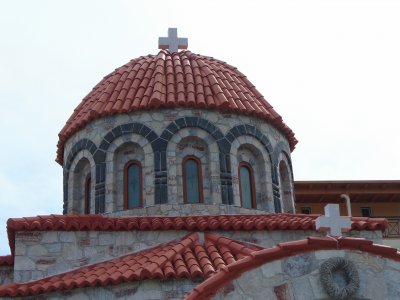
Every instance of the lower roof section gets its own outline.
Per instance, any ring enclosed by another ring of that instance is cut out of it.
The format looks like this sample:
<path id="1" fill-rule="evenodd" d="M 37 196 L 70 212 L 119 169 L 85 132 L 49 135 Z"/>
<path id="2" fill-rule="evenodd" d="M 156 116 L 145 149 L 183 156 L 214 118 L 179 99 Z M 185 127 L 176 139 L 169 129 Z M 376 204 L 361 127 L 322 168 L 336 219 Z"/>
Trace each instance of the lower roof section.
<path id="1" fill-rule="evenodd" d="M 8 220 L 7 225 L 8 236 L 11 252 L 14 255 L 15 239 L 15 231 L 121 231 L 144 230 L 182 230 L 191 231 L 236 230 L 250 231 L 257 230 L 315 230 L 315 220 L 320 215 L 286 214 L 264 214 L 262 215 L 218 215 L 196 216 L 178 216 L 174 217 L 166 216 L 115 217 L 109 217 L 102 215 L 51 215 L 22 218 L 12 218 Z M 387 220 L 383 218 L 373 218 L 351 217 L 351 230 L 369 230 L 374 231 L 379 230 L 384 231 L 388 226 Z"/>
<path id="2" fill-rule="evenodd" d="M 204 280 L 189 293 L 185 299 L 210 299 L 223 287 L 243 273 L 269 262 L 311 251 L 338 250 L 360 251 L 376 255 L 396 261 L 400 261 L 400 253 L 394 248 L 375 244 L 371 241 L 358 238 L 341 237 L 337 238 L 329 237 L 309 237 L 304 240 L 280 243 L 270 248 L 264 248 L 211 233 L 196 233 L 191 233 L 184 238 L 141 251 L 122 256 L 114 259 L 83 267 L 64 273 L 24 283 L 12 283 L 0 286 L 0 297 L 25 297 L 73 290 L 81 288 L 107 286 L 150 279 L 161 279 L 185 278 L 192 279 L 199 278 Z"/>
<path id="3" fill-rule="evenodd" d="M 7 223 L 7 227 L 9 234 L 20 230 L 29 231 L 79 231 L 83 230 L 92 231 L 115 231 L 138 230 L 242 230 L 315 230 L 315 220 L 321 215 L 293 214 L 268 214 L 250 215 L 243 214 L 239 215 L 208 215 L 186 216 L 164 216 L 110 217 L 102 215 L 49 215 L 21 218 L 10 218 Z M 382 218 L 372 218 L 352 217 L 352 230 L 384 230 L 387 226 L 386 220 Z"/>
<path id="4" fill-rule="evenodd" d="M 24 297 L 42 294 L 72 290 L 78 288 L 107 286 L 149 279 L 159 279 L 163 280 L 175 278 L 186 278 L 193 279 L 197 278 L 206 279 L 227 266 L 263 248 L 258 246 L 248 244 L 210 233 L 204 234 L 204 238 L 199 238 L 200 233 L 192 233 L 181 239 L 162 244 L 152 248 L 122 256 L 114 259 L 83 267 L 64 273 L 25 283 L 12 283 L 0 286 L 0 297 Z"/>

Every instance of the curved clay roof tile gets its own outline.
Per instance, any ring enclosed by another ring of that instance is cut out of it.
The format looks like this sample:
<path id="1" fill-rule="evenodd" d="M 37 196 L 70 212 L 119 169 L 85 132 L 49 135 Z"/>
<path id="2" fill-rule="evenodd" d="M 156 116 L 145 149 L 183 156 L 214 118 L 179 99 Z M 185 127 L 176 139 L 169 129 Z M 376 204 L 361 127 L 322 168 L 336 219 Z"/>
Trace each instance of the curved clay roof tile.
<path id="1" fill-rule="evenodd" d="M 129 62 L 103 78 L 83 100 L 77 107 L 59 134 L 57 157 L 56 161 L 61 164 L 63 163 L 64 144 L 70 137 L 94 119 L 120 113 L 162 108 L 183 107 L 214 109 L 259 117 L 271 123 L 286 136 L 293 151 L 297 142 L 291 129 L 284 124 L 280 116 L 246 77 L 240 71 L 226 63 L 213 58 L 199 55 L 186 51 L 171 53 L 166 50 L 162 50 L 156 55 L 142 56 Z"/>

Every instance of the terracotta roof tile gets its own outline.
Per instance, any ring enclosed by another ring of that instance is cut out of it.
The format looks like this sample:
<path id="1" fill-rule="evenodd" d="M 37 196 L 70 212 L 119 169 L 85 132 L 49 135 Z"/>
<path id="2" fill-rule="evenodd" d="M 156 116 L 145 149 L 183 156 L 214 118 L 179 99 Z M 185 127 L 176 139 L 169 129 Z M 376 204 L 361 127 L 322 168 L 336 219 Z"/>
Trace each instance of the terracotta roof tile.
<path id="1" fill-rule="evenodd" d="M 184 216 L 172 217 L 164 216 L 122 217 L 109 217 L 101 215 L 54 215 L 20 218 L 12 218 L 7 221 L 7 229 L 11 252 L 14 253 L 14 237 L 15 231 L 27 231 L 31 230 L 42 231 L 50 230 L 69 231 L 78 231 L 82 230 L 95 231 L 114 231 L 137 230 L 187 230 L 191 231 L 198 230 L 280 230 L 315 230 L 315 220 L 319 215 L 285 214 L 265 214 L 261 215 L 232 215 L 198 216 Z M 364 218 L 352 217 L 352 230 L 379 230 L 384 231 L 388 225 L 387 220 L 382 218 Z"/>
<path id="2" fill-rule="evenodd" d="M 65 273 L 25 283 L 13 283 L 0 286 L 0 296 L 5 297 L 31 296 L 53 292 L 59 292 L 76 288 L 102 286 L 155 278 L 163 279 L 172 278 L 193 278 L 197 277 L 206 279 L 190 292 L 185 299 L 210 299 L 225 285 L 245 272 L 268 262 L 306 252 L 330 249 L 360 251 L 382 256 L 400 262 L 400 253 L 395 248 L 374 244 L 366 239 L 342 237 L 338 238 L 328 237 L 310 237 L 304 240 L 282 243 L 267 249 L 237 241 L 208 232 L 204 234 L 204 245 L 200 244 L 196 232 L 178 240 L 145 250 L 127 255 L 108 261 L 84 267 Z M 239 254 L 235 260 L 233 253 Z"/>
<path id="3" fill-rule="evenodd" d="M 14 264 L 14 257 L 11 255 L 8 255 L 4 256 L 0 256 L 0 267 L 5 266 L 13 266 Z"/>
<path id="4" fill-rule="evenodd" d="M 213 260 L 208 256 L 207 251 L 199 242 L 197 233 L 193 233 L 180 240 L 175 241 L 135 253 L 130 254 L 111 260 L 84 267 L 68 272 L 25 283 L 13 283 L 0 286 L 0 296 L 3 297 L 31 296 L 56 291 L 62 291 L 85 287 L 104 286 L 111 284 L 119 284 L 125 282 L 157 278 L 161 279 L 174 278 L 206 278 L 212 275 L 219 269 L 237 261 L 231 259 L 229 263 L 220 259 Z M 214 235 L 205 235 L 205 244 L 212 245 L 216 252 L 220 250 L 219 238 Z M 224 241 L 229 240 L 226 244 L 234 245 L 233 241 L 224 237 Z"/>
<path id="5" fill-rule="evenodd" d="M 247 78 L 234 67 L 213 58 L 199 55 L 186 51 L 171 53 L 166 50 L 162 50 L 156 55 L 143 56 L 133 60 L 103 78 L 82 101 L 76 108 L 59 134 L 57 161 L 62 165 L 64 145 L 68 138 L 94 119 L 119 113 L 123 113 L 156 108 L 189 107 L 211 109 L 220 109 L 224 111 L 256 116 L 264 119 L 270 122 L 288 138 L 292 151 L 297 142 L 291 129 L 284 124 L 280 116 Z"/>

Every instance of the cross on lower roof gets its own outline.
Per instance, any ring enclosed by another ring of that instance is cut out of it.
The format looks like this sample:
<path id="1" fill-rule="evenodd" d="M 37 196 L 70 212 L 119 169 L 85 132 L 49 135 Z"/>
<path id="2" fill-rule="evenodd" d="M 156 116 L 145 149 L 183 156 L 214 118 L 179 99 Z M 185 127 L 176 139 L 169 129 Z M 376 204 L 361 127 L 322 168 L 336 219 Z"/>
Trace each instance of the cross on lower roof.
<path id="1" fill-rule="evenodd" d="M 325 216 L 321 216 L 316 219 L 316 229 L 329 230 L 329 235 L 334 236 L 341 236 L 342 229 L 351 229 L 351 222 L 350 218 L 346 217 L 340 217 L 339 206 L 338 204 L 329 204 L 324 207 Z"/>
<path id="2" fill-rule="evenodd" d="M 158 44 L 159 49 L 167 49 L 171 52 L 178 52 L 178 49 L 187 49 L 188 47 L 188 38 L 178 38 L 177 33 L 177 28 L 169 28 L 168 31 L 168 37 L 159 37 L 159 46 Z"/>

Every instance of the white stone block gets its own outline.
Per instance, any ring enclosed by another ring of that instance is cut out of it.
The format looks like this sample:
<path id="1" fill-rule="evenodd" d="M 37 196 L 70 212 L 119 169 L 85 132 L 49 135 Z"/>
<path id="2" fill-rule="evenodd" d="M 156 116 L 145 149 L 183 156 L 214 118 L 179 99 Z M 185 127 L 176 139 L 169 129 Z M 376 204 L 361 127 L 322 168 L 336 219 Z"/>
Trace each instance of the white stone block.
<path id="1" fill-rule="evenodd" d="M 40 245 L 35 245 L 28 248 L 28 256 L 32 257 L 43 256 L 48 254 L 48 250 L 44 246 Z"/>
<path id="2" fill-rule="evenodd" d="M 18 271 L 20 270 L 24 271 L 31 270 L 35 270 L 35 263 L 29 258 L 25 256 L 16 256 L 15 259 L 14 266 L 14 270 Z"/>

